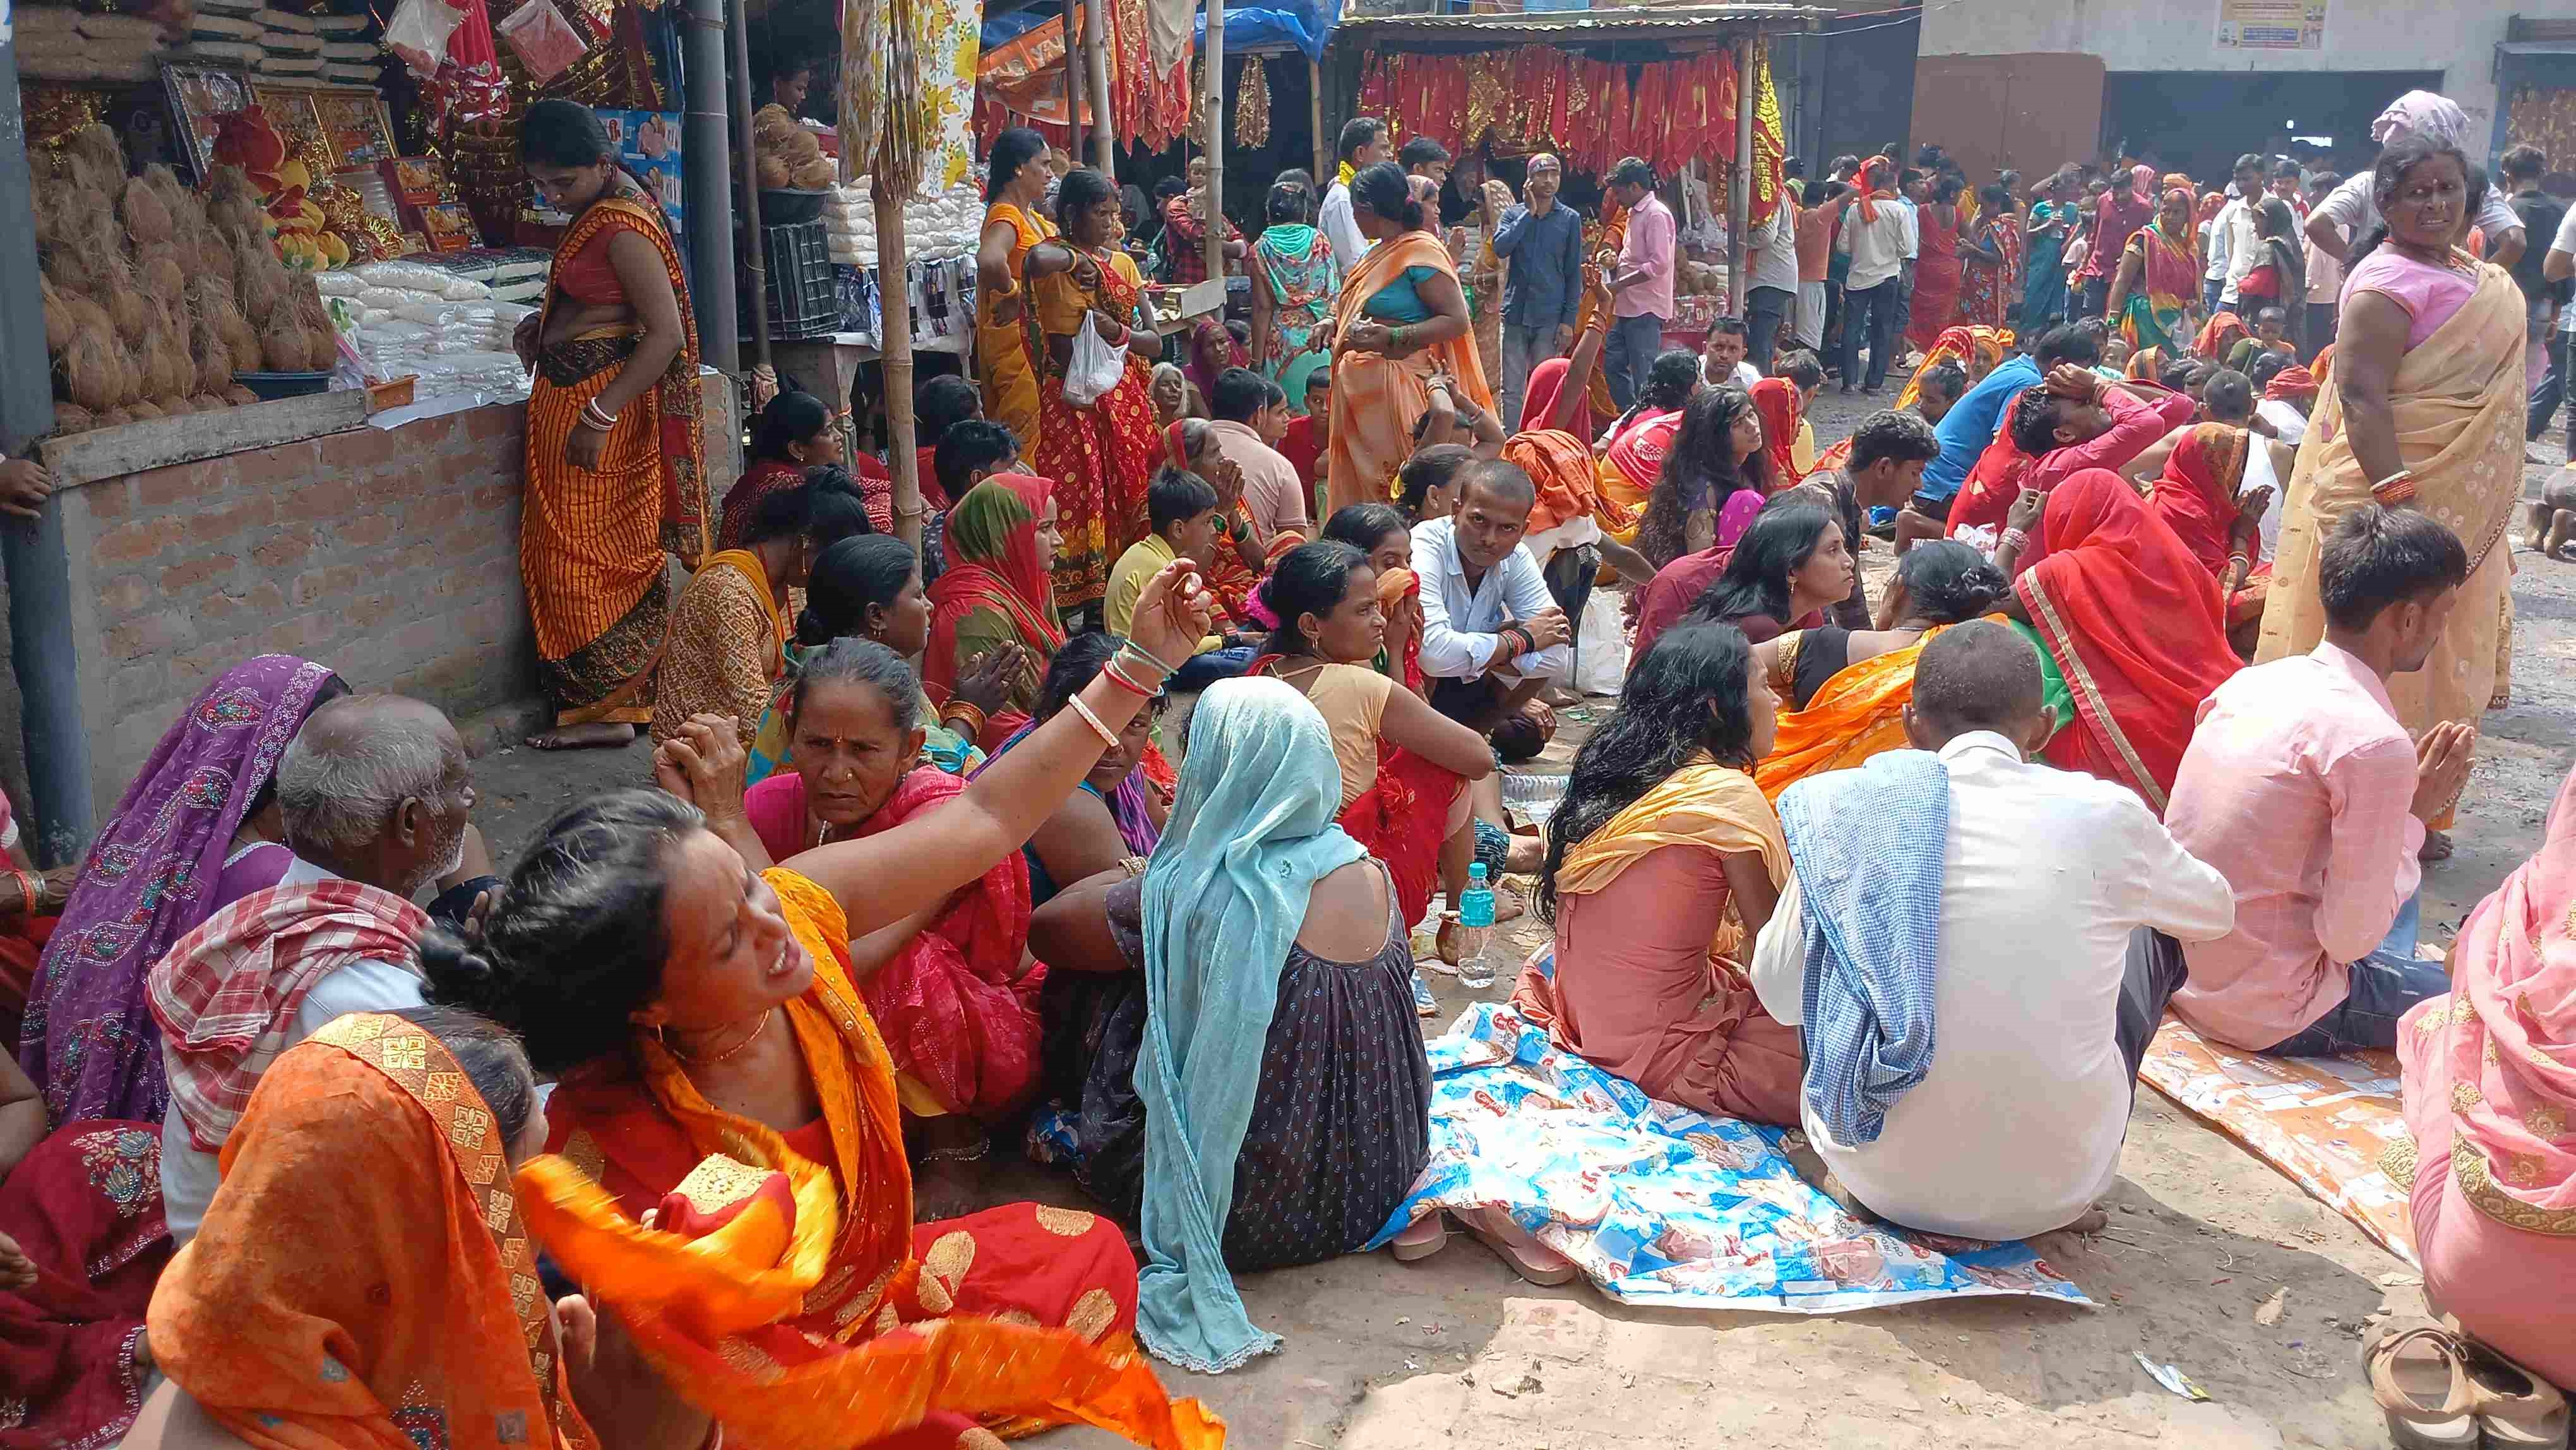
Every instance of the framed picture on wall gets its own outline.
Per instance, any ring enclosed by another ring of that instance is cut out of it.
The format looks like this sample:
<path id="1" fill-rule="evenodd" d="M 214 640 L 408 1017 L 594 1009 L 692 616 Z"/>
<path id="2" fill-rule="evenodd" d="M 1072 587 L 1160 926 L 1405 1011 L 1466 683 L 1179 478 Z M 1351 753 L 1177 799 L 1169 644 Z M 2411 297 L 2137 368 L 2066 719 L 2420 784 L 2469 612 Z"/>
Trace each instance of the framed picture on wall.
<path id="1" fill-rule="evenodd" d="M 255 101 L 247 77 L 239 71 L 192 62 L 163 62 L 162 81 L 171 107 L 176 152 L 191 181 L 202 186 L 210 175 L 220 116 L 248 108 Z"/>

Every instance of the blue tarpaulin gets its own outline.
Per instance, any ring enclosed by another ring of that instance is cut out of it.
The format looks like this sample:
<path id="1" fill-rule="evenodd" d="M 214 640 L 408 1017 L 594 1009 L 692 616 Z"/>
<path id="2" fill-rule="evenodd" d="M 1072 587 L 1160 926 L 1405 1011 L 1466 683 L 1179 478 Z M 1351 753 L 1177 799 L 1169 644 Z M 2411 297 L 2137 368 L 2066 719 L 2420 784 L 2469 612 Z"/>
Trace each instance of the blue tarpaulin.
<path id="1" fill-rule="evenodd" d="M 1252 46 L 1291 44 L 1310 58 L 1319 60 L 1326 41 L 1340 14 L 1340 0 L 1308 0 L 1282 8 L 1226 8 L 1227 49 L 1238 52 Z M 988 17 L 981 28 L 981 48 L 991 52 L 1048 22 L 1061 19 L 1060 6 L 1042 0 L 1020 9 Z M 1204 46 L 1204 12 L 1194 17 L 1194 46 Z"/>

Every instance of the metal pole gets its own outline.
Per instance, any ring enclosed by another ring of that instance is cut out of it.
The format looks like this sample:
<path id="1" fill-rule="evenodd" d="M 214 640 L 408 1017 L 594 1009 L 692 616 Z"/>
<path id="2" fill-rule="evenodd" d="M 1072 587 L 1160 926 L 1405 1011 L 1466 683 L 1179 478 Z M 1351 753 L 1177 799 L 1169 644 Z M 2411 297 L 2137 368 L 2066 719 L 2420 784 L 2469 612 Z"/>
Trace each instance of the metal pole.
<path id="1" fill-rule="evenodd" d="M 705 363 L 729 375 L 740 372 L 729 171 L 719 160 L 727 155 L 728 81 L 724 0 L 690 0 L 683 44 L 685 68 L 684 180 L 695 314 Z"/>
<path id="2" fill-rule="evenodd" d="M 731 69 L 741 181 L 739 212 L 743 219 L 745 238 L 745 270 L 749 280 L 751 324 L 755 346 L 754 361 L 763 368 L 772 364 L 767 312 L 769 293 L 755 159 L 753 112 L 750 100 L 747 18 L 742 0 L 729 7 L 728 20 L 732 62 Z"/>
<path id="3" fill-rule="evenodd" d="M 908 302 L 909 292 L 905 257 L 904 198 L 889 191 L 884 166 L 877 166 L 871 181 L 876 220 L 882 327 L 880 343 L 889 431 L 889 463 L 893 478 L 893 504 L 898 536 L 918 552 L 924 512 L 919 483 L 913 392 L 914 367 Z"/>
<path id="4" fill-rule="evenodd" d="M 1729 314 L 1741 318 L 1749 294 L 1745 273 L 1752 186 L 1754 121 L 1757 107 L 1755 55 L 1759 37 L 1749 33 L 1735 42 L 1738 73 L 1736 149 L 1731 177 L 1729 205 Z"/>
<path id="5" fill-rule="evenodd" d="M 1326 137 L 1324 123 L 1323 76 L 1320 60 L 1309 57 L 1308 64 L 1310 95 L 1310 125 L 1314 164 L 1313 175 L 1319 189 L 1329 189 L 1337 170 L 1333 163 L 1334 139 Z"/>
<path id="6" fill-rule="evenodd" d="M 1220 219 L 1224 213 L 1224 0 L 1206 0 L 1205 13 L 1206 25 L 1203 67 L 1205 135 L 1203 139 L 1209 170 L 1210 215 L 1205 230 L 1206 271 L 1209 279 L 1222 279 L 1227 275 L 1223 255 L 1225 228 Z"/>
<path id="7" fill-rule="evenodd" d="M 1096 169 L 1115 181 L 1113 125 L 1109 99 L 1111 95 L 1104 16 L 1108 0 L 1095 0 L 1084 5 L 1084 55 L 1093 98 L 1093 135 Z"/>
<path id="8" fill-rule="evenodd" d="M 1067 124 L 1066 152 L 1077 164 L 1081 157 L 1084 126 L 1083 113 L 1088 66 L 1083 54 L 1083 29 L 1080 5 L 1074 0 L 1062 0 L 1062 27 Z"/>
<path id="9" fill-rule="evenodd" d="M 38 866 L 51 867 L 79 861 L 95 829 L 91 798 L 89 741 L 81 716 L 70 572 L 60 500 L 46 502 L 37 521 L 0 524 L 0 567 L 6 567 L 13 669 L 22 699 L 22 725 L 34 820 L 29 845 Z M 0 228 L 0 450 L 21 457 L 53 426 L 48 363 L 43 340 L 43 315 L 32 229 Z M 0 29 L 0 214 L 29 216 L 32 196 L 14 48 L 6 29 Z"/>

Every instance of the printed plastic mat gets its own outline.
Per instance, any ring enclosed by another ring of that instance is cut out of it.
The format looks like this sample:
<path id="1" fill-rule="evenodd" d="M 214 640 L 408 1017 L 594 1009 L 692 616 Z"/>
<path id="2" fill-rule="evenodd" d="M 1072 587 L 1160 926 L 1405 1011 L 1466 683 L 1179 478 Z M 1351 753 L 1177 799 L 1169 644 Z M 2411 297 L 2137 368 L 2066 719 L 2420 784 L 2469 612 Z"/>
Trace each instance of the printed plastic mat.
<path id="1" fill-rule="evenodd" d="M 2418 1263 L 2407 1193 L 2382 1171 L 2379 1160 L 2387 1145 L 2410 1138 L 2401 1113 L 2399 1069 L 2393 1052 L 2370 1051 L 2325 1058 L 2279 1058 L 2210 1042 L 2169 1015 L 2147 1050 L 2140 1077 L 2180 1108 L 2229 1137 L 2362 1229 L 2369 1237 L 2413 1265 Z"/>
<path id="2" fill-rule="evenodd" d="M 1992 1243 L 1863 1225 L 1797 1176 L 1778 1148 L 1784 1132 L 1651 1100 L 1639 1088 L 1557 1048 L 1507 1006 L 1479 1003 L 1427 1047 L 1434 1072 L 1431 1155 L 1420 1181 L 1370 1248 L 1434 1209 L 1502 1208 L 1546 1245 L 1575 1262 L 1604 1293 L 1625 1303 L 1662 1308 L 1835 1313 L 1951 1296 L 2021 1294 L 2091 1305 L 2082 1292 L 2023 1243 Z"/>

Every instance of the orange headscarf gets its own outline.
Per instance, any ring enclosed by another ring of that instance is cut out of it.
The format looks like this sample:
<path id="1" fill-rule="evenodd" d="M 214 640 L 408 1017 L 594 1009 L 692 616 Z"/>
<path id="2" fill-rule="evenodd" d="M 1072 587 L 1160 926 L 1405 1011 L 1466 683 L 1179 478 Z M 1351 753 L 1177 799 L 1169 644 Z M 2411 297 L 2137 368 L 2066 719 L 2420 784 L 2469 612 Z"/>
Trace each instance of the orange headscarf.
<path id="1" fill-rule="evenodd" d="M 562 1387 L 560 1353 L 508 1173 L 500 1127 L 443 1043 L 410 1022 L 379 1014 L 350 1014 L 276 1058 L 222 1151 L 223 1181 L 196 1239 L 173 1260 L 151 1303 L 147 1339 L 162 1369 L 230 1433 L 264 1450 L 364 1445 L 406 1450 L 425 1429 L 451 1447 L 592 1447 L 597 1442 Z"/>
<path id="2" fill-rule="evenodd" d="M 2264 394 L 2264 400 L 2312 401 L 2319 393 L 2319 383 L 2316 375 L 2306 367 L 2292 366 L 2278 372 L 2267 385 Z"/>
<path id="3" fill-rule="evenodd" d="M 1765 377 L 1751 385 L 1749 392 L 1762 423 L 1765 449 L 1771 460 L 1774 491 L 1785 489 L 1801 481 L 1792 458 L 1802 407 L 1797 386 L 1785 378 Z"/>
<path id="4" fill-rule="evenodd" d="M 1523 469 L 1535 486 L 1536 496 L 1528 521 L 1528 532 L 1537 534 L 1577 518 L 1595 515 L 1599 507 L 1595 462 L 1587 446 L 1573 434 L 1554 430 L 1529 430 L 1514 435 L 1504 443 L 1501 458 Z M 1606 520 L 1615 530 L 1633 526 L 1634 517 Z M 1614 507 L 1610 512 L 1622 515 L 1628 511 Z"/>
<path id="5" fill-rule="evenodd" d="M 521 1190 L 540 1238 L 565 1265 L 586 1264 L 586 1286 L 623 1311 L 639 1347 L 676 1392 L 755 1446 L 854 1447 L 911 1429 L 935 1413 L 1014 1421 L 1019 1428 L 1084 1421 L 1161 1450 L 1216 1450 L 1223 1425 L 1192 1401 L 1172 1401 L 1123 1334 L 1107 1335 L 1116 1314 L 1133 1315 L 1132 1259 L 1121 1307 L 1106 1290 L 1086 1294 L 1056 1328 L 980 1316 L 958 1293 L 980 1249 L 973 1233 L 948 1233 L 916 1258 L 911 1187 L 892 1063 L 848 976 L 848 922 L 831 894 L 791 870 L 767 872 L 790 928 L 814 963 L 814 986 L 785 1008 L 829 1129 L 824 1202 L 809 1201 L 812 1167 L 773 1130 L 708 1103 L 677 1060 L 648 1035 L 635 1039 L 642 1083 L 609 1071 L 567 1079 L 549 1105 L 555 1150 L 520 1169 Z M 800 1296 L 788 1317 L 745 1325 L 741 1307 L 652 1267 L 654 1254 L 687 1254 L 638 1228 L 634 1218 L 716 1153 L 798 1181 L 792 1241 L 769 1262 L 740 1264 L 741 1280 L 791 1279 Z M 1031 1237 L 1069 1261 L 1085 1233 L 1117 1231 L 1083 1213 L 1036 1209 Z M 1026 1261 L 987 1269 L 1036 1277 L 1044 1266 Z M 1013 1247 L 996 1239 L 984 1256 L 1007 1256 Z"/>
<path id="6" fill-rule="evenodd" d="M 1855 179 L 1858 196 L 1857 205 L 1864 222 L 1874 222 L 1877 218 L 1879 201 L 1890 196 L 1885 186 L 1888 169 L 1892 164 L 1882 157 L 1873 156 L 1863 163 Z"/>
<path id="7" fill-rule="evenodd" d="M 2224 573 L 2238 510 L 2238 496 L 2250 446 L 2247 430 L 2211 423 L 2194 426 L 2170 452 L 2162 476 L 2153 482 L 2149 500 L 2154 511 L 2214 577 Z"/>

